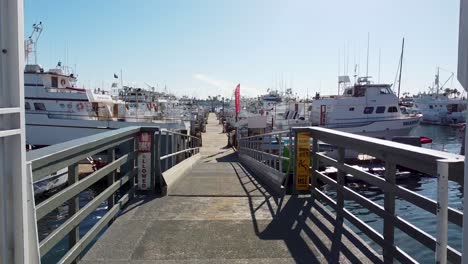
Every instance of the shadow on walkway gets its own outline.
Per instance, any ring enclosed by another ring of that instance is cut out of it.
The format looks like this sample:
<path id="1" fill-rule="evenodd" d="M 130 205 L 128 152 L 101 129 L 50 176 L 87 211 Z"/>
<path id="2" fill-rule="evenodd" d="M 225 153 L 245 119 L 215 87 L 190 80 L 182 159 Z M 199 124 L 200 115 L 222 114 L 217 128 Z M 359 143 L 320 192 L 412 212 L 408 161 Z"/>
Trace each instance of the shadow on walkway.
<path id="1" fill-rule="evenodd" d="M 252 220 L 256 234 L 260 239 L 267 240 L 283 240 L 291 254 L 291 257 L 298 263 L 338 263 L 346 260 L 352 263 L 382 263 L 381 259 L 361 240 L 357 238 L 348 228 L 343 226 L 343 219 L 337 217 L 327 209 L 317 200 L 309 196 L 284 196 L 280 194 L 275 194 L 267 185 L 257 181 L 251 172 L 239 163 L 231 163 L 249 199 L 249 205 L 251 212 Z M 272 216 L 273 220 L 261 231 L 256 218 L 256 211 L 263 206 L 267 206 Z M 262 194 L 265 200 L 258 206 L 254 208 L 253 198 L 258 200 L 259 196 L 251 197 L 250 192 L 244 187 L 246 183 L 253 183 Z"/>

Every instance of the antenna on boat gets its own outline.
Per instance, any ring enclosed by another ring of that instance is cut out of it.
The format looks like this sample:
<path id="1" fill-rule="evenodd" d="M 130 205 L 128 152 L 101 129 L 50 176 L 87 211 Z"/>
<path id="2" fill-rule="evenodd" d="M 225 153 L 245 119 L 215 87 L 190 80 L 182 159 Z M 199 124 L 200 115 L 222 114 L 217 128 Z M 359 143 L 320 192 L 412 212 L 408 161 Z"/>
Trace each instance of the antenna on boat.
<path id="1" fill-rule="evenodd" d="M 366 70 L 366 76 L 368 76 L 368 72 L 369 58 L 369 50 L 370 38 L 370 34 L 368 31 L 367 47 L 367 55 Z"/>
<path id="2" fill-rule="evenodd" d="M 359 65 L 355 64 L 354 71 L 354 83 L 356 83 L 358 74 L 357 73 L 358 66 Z"/>
<path id="3" fill-rule="evenodd" d="M 404 47 L 404 39 L 403 37 L 402 43 L 402 47 L 400 59 L 399 75 L 398 86 L 398 91 L 397 95 L 399 99 L 400 97 L 400 91 L 401 83 L 402 67 L 403 63 Z"/>
<path id="4" fill-rule="evenodd" d="M 338 48 L 338 76 L 342 75 L 341 74 L 341 62 L 340 51 Z M 340 82 L 338 82 L 337 91 L 338 96 L 340 93 Z"/>
<path id="5" fill-rule="evenodd" d="M 378 72 L 378 83 L 380 83 L 380 79 L 381 67 L 381 48 L 379 48 L 379 57 Z"/>

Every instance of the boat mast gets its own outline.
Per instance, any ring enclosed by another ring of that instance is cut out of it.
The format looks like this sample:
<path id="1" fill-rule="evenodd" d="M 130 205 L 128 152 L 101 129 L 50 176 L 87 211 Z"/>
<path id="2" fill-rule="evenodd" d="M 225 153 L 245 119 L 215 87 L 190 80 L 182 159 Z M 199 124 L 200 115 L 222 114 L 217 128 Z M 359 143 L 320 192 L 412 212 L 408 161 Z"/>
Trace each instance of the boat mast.
<path id="1" fill-rule="evenodd" d="M 380 79 L 381 67 L 381 49 L 379 49 L 379 58 L 378 73 L 378 83 L 380 83 Z"/>
<path id="2" fill-rule="evenodd" d="M 370 37 L 370 33 L 368 32 L 367 48 L 367 55 L 366 70 L 366 77 L 368 77 L 368 73 L 369 57 L 369 51 Z"/>
<path id="3" fill-rule="evenodd" d="M 399 72 L 398 89 L 398 98 L 400 98 L 401 79 L 402 71 L 402 67 L 404 51 L 404 39 L 403 37 L 402 43 L 402 47 L 400 59 L 400 67 Z"/>
<path id="4" fill-rule="evenodd" d="M 341 74 L 341 63 L 340 50 L 338 50 L 338 79 Z M 337 95 L 341 94 L 340 93 L 340 82 L 338 81 L 337 91 Z"/>

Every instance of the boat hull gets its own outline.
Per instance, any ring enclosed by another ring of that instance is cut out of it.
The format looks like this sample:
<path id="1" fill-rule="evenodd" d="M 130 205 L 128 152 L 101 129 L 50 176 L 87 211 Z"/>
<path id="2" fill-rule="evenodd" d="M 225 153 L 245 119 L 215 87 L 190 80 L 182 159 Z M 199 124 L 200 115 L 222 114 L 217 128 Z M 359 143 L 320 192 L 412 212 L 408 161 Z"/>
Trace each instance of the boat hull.
<path id="1" fill-rule="evenodd" d="M 162 129 L 182 130 L 186 129 L 184 123 L 180 121 L 170 121 L 136 122 L 113 121 L 113 120 L 106 121 L 100 120 L 79 120 L 60 118 L 49 118 L 49 114 L 46 113 L 42 114 L 26 114 L 26 143 L 35 146 L 45 146 L 52 145 L 104 132 L 111 130 L 132 126 L 151 126 L 158 127 Z"/>
<path id="2" fill-rule="evenodd" d="M 416 116 L 398 119 L 386 120 L 374 121 L 363 123 L 351 123 L 336 125 L 331 125 L 326 127 L 338 130 L 345 132 L 357 134 L 371 137 L 383 139 L 390 140 L 394 137 L 399 136 L 406 136 L 416 127 L 420 124 L 422 116 L 420 115 L 414 115 Z"/>

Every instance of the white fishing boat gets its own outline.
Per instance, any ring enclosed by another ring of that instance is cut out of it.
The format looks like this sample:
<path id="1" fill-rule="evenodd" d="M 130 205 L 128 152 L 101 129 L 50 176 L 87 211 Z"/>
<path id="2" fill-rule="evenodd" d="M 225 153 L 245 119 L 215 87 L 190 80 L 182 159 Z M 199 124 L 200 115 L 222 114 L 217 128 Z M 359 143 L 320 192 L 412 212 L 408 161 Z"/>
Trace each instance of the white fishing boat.
<path id="1" fill-rule="evenodd" d="M 158 106 L 156 102 L 156 96 L 154 92 L 140 88 L 124 87 L 120 92 L 119 99 L 123 101 L 125 105 L 124 121 L 131 122 L 151 122 L 154 120 L 161 119 L 158 110 Z"/>
<path id="2" fill-rule="evenodd" d="M 69 68 L 64 66 L 60 61 L 54 69 L 46 70 L 37 63 L 37 42 L 42 31 L 42 24 L 33 25 L 33 32 L 25 44 L 26 64 L 24 73 L 26 122 L 26 137 L 27 143 L 36 147 L 51 145 L 91 135 L 109 130 L 130 126 L 154 126 L 174 130 L 189 130 L 181 120 L 171 119 L 154 120 L 157 113 L 153 105 L 149 108 L 147 102 L 141 102 L 149 110 L 140 115 L 143 119 L 137 117 L 139 106 L 127 107 L 124 101 L 116 100 L 108 93 L 100 89 L 90 90 L 77 87 L 77 77 Z M 29 63 L 32 54 L 34 54 L 34 63 Z"/>
<path id="3" fill-rule="evenodd" d="M 421 120 L 421 115 L 417 114 L 403 114 L 400 109 L 398 103 L 398 98 L 394 93 L 389 84 L 375 84 L 370 82 L 370 77 L 360 77 L 355 85 L 349 85 L 349 77 L 340 79 L 346 79 L 346 82 L 341 82 L 344 93 L 342 95 L 323 97 L 317 96 L 312 103 L 310 119 L 312 125 L 320 126 L 347 132 L 359 134 L 378 138 L 391 140 L 394 136 L 406 136 L 414 128 L 418 126 Z"/>
<path id="4" fill-rule="evenodd" d="M 462 123 L 466 122 L 466 98 L 460 97 L 460 93 L 456 89 L 444 88 L 444 85 L 453 77 L 453 73 L 441 87 L 439 84 L 439 70 L 437 70 L 434 85 L 430 87 L 428 93 L 421 93 L 414 97 L 414 103 L 410 111 L 414 113 L 419 113 L 423 115 L 422 122 L 425 123 L 443 125 L 450 125 Z"/>

